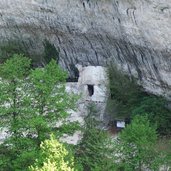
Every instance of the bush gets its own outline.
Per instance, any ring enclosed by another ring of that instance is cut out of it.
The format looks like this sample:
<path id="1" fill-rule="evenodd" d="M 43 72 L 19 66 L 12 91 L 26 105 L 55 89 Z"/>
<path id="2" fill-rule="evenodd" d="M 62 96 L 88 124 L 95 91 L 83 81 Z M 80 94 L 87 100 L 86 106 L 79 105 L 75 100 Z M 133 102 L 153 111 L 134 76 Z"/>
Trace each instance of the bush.
<path id="1" fill-rule="evenodd" d="M 166 108 L 167 104 L 167 101 L 163 97 L 157 96 L 144 92 L 142 88 L 138 85 L 137 84 L 134 78 L 131 78 L 127 76 L 122 72 L 118 70 L 118 68 L 114 65 L 110 66 L 108 70 L 110 83 L 111 98 L 108 101 L 108 110 L 110 114 L 111 112 L 113 116 L 117 118 L 125 118 L 129 117 L 131 118 L 137 114 L 141 115 L 146 114 L 151 124 L 156 124 L 157 126 L 157 131 L 162 135 L 171 135 L 171 124 L 170 126 L 171 118 L 171 111 Z"/>
<path id="2" fill-rule="evenodd" d="M 83 131 L 83 137 L 81 141 L 78 145 L 76 151 L 76 156 L 77 162 L 81 164 L 82 166 L 84 171 L 115 171 L 114 159 L 112 145 L 111 140 L 107 133 L 99 128 L 99 122 L 100 121 L 96 120 L 95 113 L 96 115 L 96 110 L 94 106 L 90 106 L 88 115 L 85 119 L 85 125 Z"/>
<path id="3" fill-rule="evenodd" d="M 69 153 L 63 144 L 57 141 L 54 136 L 50 136 L 52 137 L 48 140 L 43 141 L 40 146 L 40 151 L 39 156 L 36 161 L 35 164 L 30 167 L 30 171 L 68 171 L 74 171 L 74 159 Z"/>
<path id="4" fill-rule="evenodd" d="M 65 90 L 65 82 L 67 75 L 56 63 L 56 61 L 52 60 L 43 68 L 37 68 L 33 70 L 30 70 L 30 60 L 22 55 L 13 55 L 13 57 L 5 61 L 5 63 L 0 65 L 0 77 L 2 78 L 0 82 L 0 128 L 7 128 L 9 137 L 5 140 L 1 146 L 0 150 L 1 166 L 7 170 L 13 171 L 14 170 L 26 170 L 26 166 L 30 165 L 39 150 L 39 146 L 41 142 L 48 138 L 50 133 L 54 131 L 56 135 L 62 135 L 53 128 L 57 122 L 62 121 L 66 119 L 68 115 L 67 111 L 75 108 L 75 105 L 78 98 L 74 95 L 68 94 Z M 66 122 L 64 131 L 67 133 L 67 131 L 73 130 L 78 127 L 78 123 L 73 126 L 73 128 L 71 124 L 67 129 L 67 124 Z M 4 148 L 6 150 L 3 152 Z M 10 155 L 8 155 L 7 150 Z"/>
<path id="5" fill-rule="evenodd" d="M 6 43 L 3 44 L 5 45 L 1 45 L 0 50 L 0 63 L 6 62 L 5 61 L 13 56 L 13 54 L 23 54 L 25 56 L 30 57 L 30 55 L 28 51 L 29 50 L 24 47 L 22 42 L 16 41 L 12 40 L 14 41 L 10 41 Z"/>
<path id="6" fill-rule="evenodd" d="M 155 148 L 157 141 L 157 133 L 155 127 L 151 126 L 149 121 L 147 117 L 142 116 L 138 115 L 138 116 L 134 117 L 132 123 L 125 128 L 120 134 L 118 137 L 118 143 L 116 140 L 116 152 L 118 160 L 116 161 L 119 161 L 118 165 L 120 165 L 124 171 L 141 171 L 146 169 L 147 170 L 158 170 L 162 164 L 163 160 L 162 159 L 163 157 Z"/>
<path id="7" fill-rule="evenodd" d="M 140 100 L 143 95 L 145 94 L 140 86 L 136 84 L 136 80 L 132 77 L 129 77 L 119 70 L 118 69 L 116 65 L 113 65 L 109 66 L 108 70 L 109 82 L 110 80 L 109 86 L 111 95 L 109 98 L 108 103 L 108 107 L 109 105 L 111 110 L 111 108 L 115 108 L 115 117 L 117 114 L 117 117 L 130 117 L 132 109 Z"/>
<path id="8" fill-rule="evenodd" d="M 149 120 L 150 120 L 150 123 L 154 125 L 155 123 L 157 126 L 157 131 L 162 135 L 171 135 L 171 111 L 168 111 L 170 110 L 166 108 L 166 101 L 163 97 L 159 97 L 151 95 L 151 96 L 144 97 L 137 106 L 136 105 L 132 111 L 132 115 L 143 115 L 143 114 L 147 115 Z"/>

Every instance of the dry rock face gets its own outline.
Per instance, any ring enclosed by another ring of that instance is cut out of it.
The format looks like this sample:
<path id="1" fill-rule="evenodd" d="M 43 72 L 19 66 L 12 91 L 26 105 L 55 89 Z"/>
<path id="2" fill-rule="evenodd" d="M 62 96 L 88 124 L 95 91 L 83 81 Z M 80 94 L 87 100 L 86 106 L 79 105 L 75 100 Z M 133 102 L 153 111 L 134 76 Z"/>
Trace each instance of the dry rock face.
<path id="1" fill-rule="evenodd" d="M 82 67 L 81 65 L 77 65 L 77 66 L 79 70 L 79 77 L 78 82 L 67 82 L 66 86 L 66 90 L 69 94 L 70 93 L 78 94 L 80 98 L 79 99 L 77 103 L 77 110 L 73 111 L 67 111 L 71 114 L 70 115 L 67 120 L 70 122 L 78 121 L 82 126 L 84 123 L 84 119 L 88 114 L 90 105 L 93 105 L 97 111 L 98 112 L 94 114 L 101 123 L 100 126 L 102 127 L 106 126 L 109 120 L 105 113 L 106 105 L 108 97 L 107 85 L 108 81 L 106 74 L 106 68 L 99 66 L 92 66 Z M 68 136 L 66 133 L 61 139 L 61 140 L 70 144 L 77 144 L 82 137 L 82 135 L 81 131 L 76 131 L 73 136 Z M 89 89 L 89 85 L 91 88 L 93 89 Z"/>
<path id="2" fill-rule="evenodd" d="M 25 48 L 32 54 L 41 54 L 43 50 L 43 46 L 42 42 L 46 39 L 60 49 L 60 64 L 72 73 L 72 66 L 78 63 L 84 66 L 91 65 L 104 65 L 113 61 L 128 73 L 136 76 L 145 89 L 154 93 L 165 95 L 170 98 L 171 94 L 170 90 L 171 82 L 171 0 L 0 0 L 0 43 L 1 45 L 10 41 L 20 41 Z"/>

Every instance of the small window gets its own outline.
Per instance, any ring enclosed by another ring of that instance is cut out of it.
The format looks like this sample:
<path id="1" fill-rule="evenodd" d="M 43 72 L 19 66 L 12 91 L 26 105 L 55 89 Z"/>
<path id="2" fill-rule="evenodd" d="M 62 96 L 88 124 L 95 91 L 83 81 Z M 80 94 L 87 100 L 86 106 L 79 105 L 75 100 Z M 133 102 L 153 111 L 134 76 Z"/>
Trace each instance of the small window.
<path id="1" fill-rule="evenodd" d="M 89 96 L 92 96 L 94 93 L 94 85 L 87 85 L 88 89 Z"/>

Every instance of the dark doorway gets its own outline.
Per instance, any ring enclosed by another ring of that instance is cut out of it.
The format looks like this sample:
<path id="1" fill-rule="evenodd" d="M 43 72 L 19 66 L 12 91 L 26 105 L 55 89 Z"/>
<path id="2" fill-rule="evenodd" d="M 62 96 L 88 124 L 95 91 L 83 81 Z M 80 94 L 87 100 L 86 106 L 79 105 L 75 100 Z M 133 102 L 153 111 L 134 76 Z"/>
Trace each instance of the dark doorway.
<path id="1" fill-rule="evenodd" d="M 89 94 L 89 96 L 92 96 L 94 93 L 94 85 L 87 85 Z"/>

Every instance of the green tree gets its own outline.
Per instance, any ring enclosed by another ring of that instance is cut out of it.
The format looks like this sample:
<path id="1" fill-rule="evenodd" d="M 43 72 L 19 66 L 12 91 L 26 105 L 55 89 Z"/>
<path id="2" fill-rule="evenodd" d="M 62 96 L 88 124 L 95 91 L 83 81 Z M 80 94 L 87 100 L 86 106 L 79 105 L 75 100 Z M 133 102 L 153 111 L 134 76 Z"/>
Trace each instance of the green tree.
<path id="1" fill-rule="evenodd" d="M 56 64 L 55 60 L 53 60 L 43 68 L 38 68 L 32 71 L 30 75 L 31 88 L 30 89 L 30 97 L 35 100 L 32 104 L 33 109 L 34 107 L 34 111 L 27 119 L 28 123 L 26 124 L 30 126 L 30 134 L 35 135 L 36 133 L 37 137 L 37 142 L 38 144 L 46 138 L 47 138 L 47 134 L 48 132 L 52 132 L 57 122 L 58 121 L 63 120 L 68 117 L 68 112 L 66 112 L 70 109 L 74 109 L 77 98 L 77 97 L 73 95 L 69 95 L 65 90 L 65 81 L 67 77 L 67 74 Z"/>
<path id="2" fill-rule="evenodd" d="M 139 114 L 139 115 L 143 115 L 145 114 L 147 115 L 149 120 L 151 124 L 156 124 L 157 126 L 157 130 L 160 135 L 171 135 L 171 117 L 170 110 L 166 108 L 166 105 L 167 103 L 165 99 L 161 97 L 153 96 L 149 96 L 142 98 L 141 102 L 136 106 L 134 108 L 132 111 L 132 114 L 133 116 Z"/>
<path id="3" fill-rule="evenodd" d="M 84 171 L 114 171 L 116 168 L 114 164 L 114 158 L 112 144 L 111 140 L 107 133 L 99 128 L 100 124 L 96 117 L 97 111 L 93 105 L 89 107 L 89 111 L 88 115 L 85 119 L 85 123 L 83 131 L 83 137 L 77 148 L 76 157 L 77 161 L 82 165 Z"/>
<path id="4" fill-rule="evenodd" d="M 159 166 L 161 166 L 162 158 L 155 148 L 157 141 L 157 135 L 156 130 L 154 127 L 150 126 L 150 124 L 147 118 L 143 116 L 136 116 L 133 120 L 131 124 L 126 127 L 120 134 L 118 138 L 118 141 L 116 141 L 116 152 L 118 159 L 119 163 L 118 164 L 122 170 L 130 171 L 134 170 L 141 171 L 145 169 L 155 170 L 155 171 L 159 169 Z"/>
<path id="5" fill-rule="evenodd" d="M 111 65 L 108 70 L 109 75 L 110 85 L 111 98 L 109 98 L 108 103 L 107 110 L 111 115 L 112 113 L 112 117 L 121 118 L 132 117 L 138 114 L 142 115 L 146 114 L 151 124 L 156 124 L 157 126 L 157 130 L 160 135 L 170 135 L 171 133 L 171 123 L 170 125 L 171 119 L 170 111 L 171 110 L 167 109 L 167 100 L 162 97 L 157 96 L 143 92 L 143 90 L 140 86 L 139 87 L 135 81 L 135 79 L 131 77 L 131 78 L 124 74 L 122 71 L 118 70 L 117 66 L 115 65 Z"/>
<path id="6" fill-rule="evenodd" d="M 16 53 L 12 58 L 7 60 L 5 63 L 0 65 L 0 76 L 2 80 L 0 82 L 0 118 L 1 116 L 0 125 L 2 127 L 7 127 L 10 132 L 13 136 L 17 136 L 19 126 L 21 122 L 21 114 L 23 114 L 23 108 L 24 108 L 23 104 L 25 100 L 23 94 L 25 90 L 25 86 L 24 84 L 29 73 L 30 67 L 30 60 L 22 55 L 18 55 Z"/>
<path id="7" fill-rule="evenodd" d="M 7 129 L 9 136 L 9 138 L 4 141 L 0 148 L 1 149 L 1 153 L 0 159 L 1 157 L 0 167 L 4 170 L 12 170 L 15 164 L 13 162 L 14 159 L 21 154 L 21 151 L 25 152 L 31 150 L 30 145 L 34 143 L 25 139 L 27 138 L 23 135 L 27 130 L 24 124 L 24 117 L 28 115 L 30 110 L 28 99 L 24 92 L 28 91 L 26 85 L 27 79 L 26 79 L 29 74 L 30 70 L 30 65 L 31 61 L 23 55 L 19 55 L 15 54 L 12 58 L 8 59 L 5 63 L 0 65 L 0 75 L 1 79 L 0 84 L 0 125 L 1 129 Z M 11 146 L 8 145 L 11 144 Z"/>
<path id="8" fill-rule="evenodd" d="M 63 144 L 57 141 L 54 136 L 50 136 L 52 137 L 48 140 L 45 140 L 45 141 L 41 143 L 40 148 L 39 156 L 36 160 L 35 164 L 30 167 L 30 171 L 74 171 L 74 159 L 72 155 L 70 154 L 69 153 Z"/>
<path id="9" fill-rule="evenodd" d="M 137 85 L 136 82 L 135 78 L 127 76 L 121 71 L 120 71 L 116 65 L 112 64 L 108 69 L 108 75 L 110 83 L 109 85 L 111 96 L 108 101 L 108 105 L 107 109 L 109 110 L 109 113 L 116 113 L 114 114 L 120 117 L 129 117 L 134 106 L 139 103 L 140 100 L 143 94 L 143 93 L 140 86 Z"/>
<path id="10" fill-rule="evenodd" d="M 55 128 L 55 124 L 60 121 L 64 122 L 65 119 L 68 115 L 68 110 L 74 108 L 77 98 L 73 95 L 68 94 L 65 90 L 66 73 L 62 71 L 53 59 L 45 68 L 39 68 L 29 71 L 30 64 L 30 60 L 21 55 L 14 55 L 14 57 L 8 60 L 2 65 L 0 67 L 0 75 L 2 79 L 0 83 L 0 118 L 1 128 L 5 127 L 8 131 L 9 136 L 0 147 L 2 151 L 0 158 L 0 165 L 3 170 L 26 170 L 27 166 L 31 164 L 36 156 L 41 142 L 48 138 L 48 137 L 51 132 L 55 132 L 55 136 L 57 132 Z M 66 122 L 64 125 L 67 126 Z M 65 131 L 66 134 L 66 128 Z"/>
<path id="11" fill-rule="evenodd" d="M 6 61 L 6 60 L 10 58 L 15 54 L 24 54 L 24 56 L 30 57 L 30 55 L 28 51 L 29 51 L 28 48 L 25 47 L 25 42 L 21 41 L 17 41 L 11 40 L 7 42 L 0 45 L 0 63 L 2 63 Z"/>

